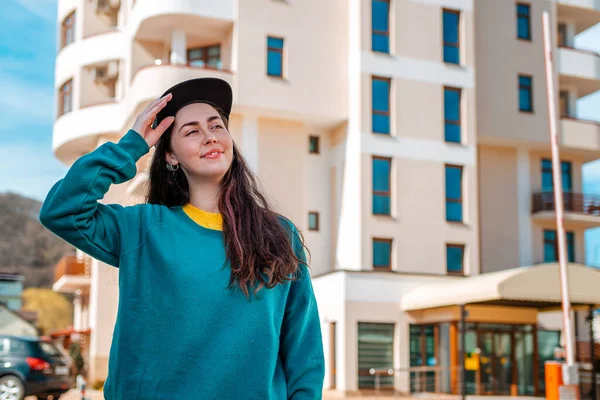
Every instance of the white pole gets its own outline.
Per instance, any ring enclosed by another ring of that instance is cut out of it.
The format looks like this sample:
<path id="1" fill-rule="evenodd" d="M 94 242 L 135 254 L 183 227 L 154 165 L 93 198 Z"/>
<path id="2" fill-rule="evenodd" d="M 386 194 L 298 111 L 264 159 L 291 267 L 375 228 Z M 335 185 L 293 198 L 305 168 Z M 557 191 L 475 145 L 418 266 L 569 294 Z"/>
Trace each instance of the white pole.
<path id="1" fill-rule="evenodd" d="M 553 179 L 558 243 L 558 249 L 563 320 L 563 330 L 565 339 L 566 363 L 567 368 L 563 375 L 565 385 L 573 385 L 578 384 L 577 370 L 575 362 L 574 340 L 568 280 L 566 239 L 563 222 L 564 211 L 561 168 L 558 140 L 556 108 L 555 100 L 556 96 L 554 74 L 552 46 L 550 36 L 550 23 L 549 14 L 546 10 L 543 14 L 543 27 L 544 49 L 548 106 L 549 117 L 550 137 L 552 156 Z"/>

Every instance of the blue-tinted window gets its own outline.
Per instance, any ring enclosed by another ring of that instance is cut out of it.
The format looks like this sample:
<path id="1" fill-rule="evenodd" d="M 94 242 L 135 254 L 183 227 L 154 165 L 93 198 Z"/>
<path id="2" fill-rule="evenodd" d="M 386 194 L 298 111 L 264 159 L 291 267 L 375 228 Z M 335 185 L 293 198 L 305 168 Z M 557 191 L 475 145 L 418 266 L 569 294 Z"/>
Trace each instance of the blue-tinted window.
<path id="1" fill-rule="evenodd" d="M 445 170 L 446 180 L 446 221 L 463 222 L 462 190 L 462 168 L 457 166 L 446 166 Z"/>
<path id="2" fill-rule="evenodd" d="M 552 192 L 554 187 L 553 184 L 552 161 L 549 159 L 542 159 L 541 163 L 542 169 L 542 191 L 547 192 Z M 572 181 L 571 162 L 565 161 L 561 161 L 561 174 L 563 191 L 568 192 L 572 191 Z"/>
<path id="3" fill-rule="evenodd" d="M 390 134 L 390 82 L 388 79 L 378 78 L 372 78 L 372 131 L 376 133 Z"/>
<path id="4" fill-rule="evenodd" d="M 319 213 L 315 212 L 309 212 L 309 230 L 316 231 L 320 230 L 319 229 Z"/>
<path id="5" fill-rule="evenodd" d="M 532 85 L 532 77 L 528 76 L 520 75 L 519 78 L 519 108 L 521 111 L 532 112 L 533 110 Z"/>
<path id="6" fill-rule="evenodd" d="M 464 245 L 447 245 L 446 248 L 447 268 L 447 272 L 452 273 L 463 273 L 464 267 Z"/>
<path id="7" fill-rule="evenodd" d="M 391 212 L 390 207 L 390 198 L 391 194 L 390 187 L 390 178 L 391 162 L 389 159 L 377 158 L 373 158 L 372 165 L 372 181 L 373 189 L 372 210 L 373 214 L 379 214 L 390 215 Z"/>
<path id="8" fill-rule="evenodd" d="M 443 13 L 443 56 L 444 62 L 456 64 L 460 64 L 459 26 L 460 13 L 456 11 L 444 10 Z"/>
<path id="9" fill-rule="evenodd" d="M 373 268 L 391 268 L 391 240 L 379 239 L 373 239 Z"/>
<path id="10" fill-rule="evenodd" d="M 531 35 L 530 12 L 530 5 L 518 3 L 516 7 L 517 9 L 517 37 L 520 39 L 531 40 Z"/>
<path id="11" fill-rule="evenodd" d="M 544 230 L 544 262 L 558 262 L 558 247 L 557 230 Z M 567 252 L 568 262 L 575 262 L 575 237 L 574 232 L 570 231 L 566 232 L 567 248 Z"/>
<path id="12" fill-rule="evenodd" d="M 284 39 L 272 37 L 267 37 L 267 45 L 268 49 L 267 54 L 267 74 L 270 76 L 283 77 L 283 57 Z"/>
<path id="13" fill-rule="evenodd" d="M 372 0 L 372 50 L 380 52 L 389 53 L 389 0 Z"/>
<path id="14" fill-rule="evenodd" d="M 460 89 L 450 88 L 444 88 L 444 102 L 445 124 L 445 141 L 450 142 L 461 143 L 461 115 L 460 111 L 461 95 Z"/>

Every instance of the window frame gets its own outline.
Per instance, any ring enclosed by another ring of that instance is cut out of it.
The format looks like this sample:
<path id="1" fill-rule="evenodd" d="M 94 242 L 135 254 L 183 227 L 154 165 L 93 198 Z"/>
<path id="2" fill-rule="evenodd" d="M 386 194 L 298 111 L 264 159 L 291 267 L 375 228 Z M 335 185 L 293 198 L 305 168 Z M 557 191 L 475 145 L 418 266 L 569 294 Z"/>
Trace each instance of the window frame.
<path id="1" fill-rule="evenodd" d="M 267 35 L 267 52 L 266 69 L 266 73 L 268 77 L 273 78 L 278 78 L 283 79 L 286 73 L 285 68 L 285 62 L 284 58 L 285 52 L 285 38 L 280 36 L 271 35 Z M 271 51 L 281 53 L 281 74 L 277 75 L 269 73 L 269 55 Z M 269 39 L 277 39 L 282 40 L 282 48 L 269 47 Z"/>
<path id="2" fill-rule="evenodd" d="M 392 107 L 391 100 L 391 78 L 384 77 L 380 76 L 372 75 L 371 78 L 371 127 L 372 133 L 376 134 L 385 135 L 391 136 L 392 132 L 392 128 L 391 111 Z M 388 86 L 387 95 L 388 111 L 376 111 L 374 108 L 374 95 L 373 91 L 374 81 L 381 81 L 386 82 Z M 374 130 L 373 124 L 374 116 L 376 115 L 385 116 L 388 118 L 389 132 L 379 132 Z"/>
<path id="3" fill-rule="evenodd" d="M 444 140 L 447 143 L 451 143 L 462 144 L 463 140 L 462 129 L 462 88 L 449 86 L 444 86 L 444 107 L 445 109 L 445 95 L 446 91 L 451 91 L 458 92 L 459 98 L 458 103 L 459 117 L 458 121 L 448 120 L 444 109 Z M 446 124 L 458 125 L 460 129 L 460 134 L 459 141 L 456 142 L 447 140 L 446 131 Z"/>
<path id="4" fill-rule="evenodd" d="M 449 193 L 445 192 L 446 216 L 446 222 L 452 223 L 465 224 L 464 205 L 464 189 L 463 185 L 464 175 L 464 168 L 462 165 L 450 164 L 445 164 L 444 172 L 445 174 L 445 180 L 447 179 L 447 169 L 449 168 L 460 169 L 460 199 L 452 199 L 448 198 L 448 194 Z M 461 205 L 461 221 L 448 219 L 448 215 L 447 206 L 449 202 L 452 203 L 457 203 Z M 447 182 L 445 181 L 445 186 L 447 186 Z"/>
<path id="5" fill-rule="evenodd" d="M 62 49 L 75 41 L 75 26 L 76 10 L 73 10 L 62 20 L 61 25 L 61 45 L 60 49 Z M 67 43 L 67 33 L 69 30 L 73 30 L 72 40 Z"/>
<path id="6" fill-rule="evenodd" d="M 393 243 L 393 239 L 388 238 L 376 237 L 372 237 L 372 269 L 375 271 L 392 271 L 392 266 L 393 260 L 392 262 L 393 247 L 392 249 Z M 389 245 L 389 250 L 388 254 L 389 264 L 385 266 L 375 266 L 374 260 L 375 260 L 375 242 L 381 243 L 385 243 Z"/>
<path id="7" fill-rule="evenodd" d="M 190 67 L 192 62 L 197 61 L 203 61 L 204 63 L 203 67 L 193 66 L 199 68 L 205 68 L 209 69 L 220 70 L 220 68 L 211 66 L 209 64 L 210 59 L 215 57 L 209 57 L 209 49 L 217 47 L 219 52 L 218 57 L 218 62 L 222 62 L 221 55 L 221 43 L 205 46 L 199 46 L 191 47 L 186 49 L 186 57 L 187 63 Z M 199 50 L 201 49 L 203 50 L 203 58 L 196 58 L 192 59 L 189 52 Z"/>
<path id="8" fill-rule="evenodd" d="M 465 244 L 451 243 L 446 243 L 446 273 L 447 275 L 451 275 L 464 276 L 465 274 L 465 248 L 466 248 Z M 448 268 L 448 257 L 447 252 L 449 248 L 460 248 L 462 253 L 461 270 L 459 271 L 450 271 Z"/>
<path id="9" fill-rule="evenodd" d="M 310 135 L 309 138 L 309 154 L 320 154 L 320 137 L 316 135 Z M 313 143 L 315 144 L 315 147 L 314 152 L 312 148 L 311 148 Z"/>
<path id="10" fill-rule="evenodd" d="M 390 19 L 391 13 L 391 0 L 371 0 L 371 51 L 378 53 L 387 54 L 391 53 L 390 33 L 391 17 Z M 388 31 L 379 31 L 374 29 L 373 24 L 373 2 L 377 1 L 388 4 L 388 10 L 387 14 L 388 24 Z M 373 48 L 373 38 L 375 34 L 386 36 L 388 40 L 388 47 L 387 51 L 375 50 Z"/>
<path id="11" fill-rule="evenodd" d="M 558 262 L 559 258 L 558 251 L 558 229 L 544 229 L 543 234 L 544 262 L 547 263 L 554 262 Z M 565 237 L 567 248 L 567 262 L 571 263 L 575 263 L 576 259 L 575 235 L 575 231 L 565 231 Z M 546 261 L 545 253 L 546 243 L 552 245 L 554 252 L 554 261 Z M 572 239 L 572 248 L 573 258 L 571 261 L 569 258 L 569 237 L 573 238 Z M 546 232 L 553 232 L 555 236 L 555 239 L 546 239 Z"/>
<path id="12" fill-rule="evenodd" d="M 73 110 L 73 78 L 70 78 L 62 84 L 59 89 L 59 102 L 58 117 L 59 117 Z M 64 102 L 65 98 L 68 94 L 70 96 L 69 101 L 69 109 L 65 111 Z M 68 86 L 68 91 L 64 88 Z"/>
<path id="13" fill-rule="evenodd" d="M 315 211 L 309 211 L 308 216 L 309 214 L 308 223 L 308 230 L 311 231 L 319 231 L 320 229 L 320 216 L 319 212 Z M 314 215 L 316 219 L 316 226 L 314 227 L 311 226 L 310 221 L 311 221 L 310 218 L 313 214 Z"/>
<path id="14" fill-rule="evenodd" d="M 387 161 L 389 167 L 388 172 L 389 170 L 388 177 L 388 191 L 376 191 L 374 187 L 374 182 L 372 182 L 372 204 L 371 211 L 373 215 L 384 216 L 391 216 L 392 214 L 391 191 L 392 193 L 392 158 L 388 157 L 378 156 L 372 155 L 371 166 L 373 170 L 373 164 L 375 160 L 380 160 Z M 375 213 L 373 210 L 373 203 L 374 205 L 373 199 L 375 195 L 380 196 L 387 196 L 390 201 L 390 210 L 389 214 L 379 213 Z M 370 174 L 373 175 L 373 173 Z"/>
<path id="15" fill-rule="evenodd" d="M 531 4 L 520 1 L 516 3 L 516 4 L 517 30 L 517 39 L 519 40 L 531 42 L 533 41 L 532 35 L 531 14 Z M 527 18 L 527 23 L 529 36 L 526 38 L 519 36 L 519 18 Z M 528 15 L 520 14 L 519 10 L 519 6 L 524 6 L 528 7 Z"/>
<path id="16" fill-rule="evenodd" d="M 519 108 L 520 113 L 534 114 L 533 89 L 533 75 L 525 74 L 518 74 L 518 80 Z M 529 110 L 522 108 L 521 99 L 520 93 L 522 89 L 528 89 L 528 92 L 530 108 Z M 529 78 L 530 82 L 529 86 L 521 84 L 521 77 L 525 78 Z"/>
<path id="17" fill-rule="evenodd" d="M 460 24 L 461 18 L 461 11 L 453 9 L 446 8 L 442 8 L 442 58 L 444 63 L 454 65 L 462 65 L 462 58 L 460 53 L 461 49 Z M 457 39 L 456 43 L 447 42 L 444 33 L 444 13 L 456 14 L 458 16 L 457 31 Z M 458 50 L 458 62 L 447 61 L 444 56 L 444 48 L 447 46 L 456 47 Z"/>

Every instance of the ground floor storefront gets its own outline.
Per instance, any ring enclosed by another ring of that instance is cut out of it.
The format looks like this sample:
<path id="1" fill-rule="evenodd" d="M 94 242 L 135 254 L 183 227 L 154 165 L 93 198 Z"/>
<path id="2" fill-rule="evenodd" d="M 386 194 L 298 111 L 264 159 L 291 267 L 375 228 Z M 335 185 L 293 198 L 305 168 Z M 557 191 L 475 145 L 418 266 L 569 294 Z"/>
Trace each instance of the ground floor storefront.
<path id="1" fill-rule="evenodd" d="M 321 316 L 327 369 L 325 387 L 329 393 L 365 396 L 386 392 L 404 396 L 431 394 L 451 396 L 509 396 L 540 397 L 545 395 L 544 364 L 561 356 L 560 350 L 563 345 L 558 266 L 551 264 L 517 269 L 463 279 L 342 272 L 315 279 L 314 284 Z M 600 272 L 581 265 L 570 265 L 575 327 L 580 344 L 587 343 L 587 349 L 594 349 L 589 343 L 592 337 L 590 317 L 600 301 Z M 591 369 L 593 356 L 580 345 L 577 359 L 585 361 L 585 367 Z M 591 386 L 582 389 L 582 398 L 589 398 Z"/>

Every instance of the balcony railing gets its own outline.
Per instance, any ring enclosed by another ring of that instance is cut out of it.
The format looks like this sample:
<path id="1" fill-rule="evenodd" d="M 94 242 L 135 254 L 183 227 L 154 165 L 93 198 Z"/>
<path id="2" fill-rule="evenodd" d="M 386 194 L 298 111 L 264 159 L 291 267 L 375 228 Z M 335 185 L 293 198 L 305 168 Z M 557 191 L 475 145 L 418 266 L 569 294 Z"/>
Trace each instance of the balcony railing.
<path id="1" fill-rule="evenodd" d="M 84 261 L 79 261 L 76 256 L 65 256 L 57 263 L 55 271 L 55 282 L 59 280 L 62 276 L 75 276 L 88 277 L 90 276 L 90 272 L 86 265 Z"/>
<path id="2" fill-rule="evenodd" d="M 563 195 L 564 211 L 594 216 L 600 216 L 600 195 L 595 195 L 570 192 L 565 192 Z M 532 211 L 534 213 L 546 211 L 556 211 L 554 192 L 542 192 L 533 194 Z"/>

